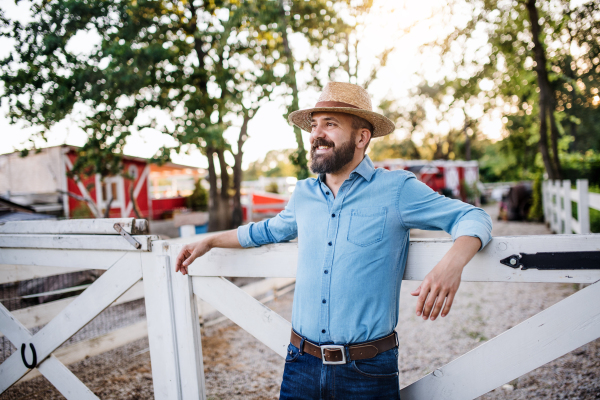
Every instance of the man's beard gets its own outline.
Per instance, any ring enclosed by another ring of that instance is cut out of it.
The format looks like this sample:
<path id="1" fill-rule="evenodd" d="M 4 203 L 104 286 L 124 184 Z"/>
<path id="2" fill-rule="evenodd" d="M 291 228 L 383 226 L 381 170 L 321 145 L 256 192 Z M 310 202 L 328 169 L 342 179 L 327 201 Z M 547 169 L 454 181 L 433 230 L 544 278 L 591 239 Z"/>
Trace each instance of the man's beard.
<path id="1" fill-rule="evenodd" d="M 310 168 L 314 174 L 331 173 L 336 173 L 353 160 L 355 151 L 354 134 L 353 136 L 347 141 L 337 146 L 332 142 L 322 138 L 315 139 L 311 148 L 311 159 Z M 324 145 L 328 146 L 332 149 L 324 154 L 319 154 L 316 152 L 318 147 Z"/>

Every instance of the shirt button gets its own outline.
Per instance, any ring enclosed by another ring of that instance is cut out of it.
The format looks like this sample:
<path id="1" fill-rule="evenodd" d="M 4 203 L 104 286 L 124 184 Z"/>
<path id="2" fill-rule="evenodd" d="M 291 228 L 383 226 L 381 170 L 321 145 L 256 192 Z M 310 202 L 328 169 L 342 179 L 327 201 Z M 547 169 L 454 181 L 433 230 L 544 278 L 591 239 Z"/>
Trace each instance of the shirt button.
<path id="1" fill-rule="evenodd" d="M 329 195 L 331 193 L 328 191 L 327 190 L 326 195 Z"/>
<path id="2" fill-rule="evenodd" d="M 335 216 L 335 214 L 330 215 L 332 216 L 333 219 Z"/>
<path id="3" fill-rule="evenodd" d="M 325 270 L 324 273 L 327 274 L 328 274 L 328 270 Z"/>
<path id="4" fill-rule="evenodd" d="M 332 242 L 328 242 L 328 245 L 331 246 L 332 246 Z"/>
<path id="5" fill-rule="evenodd" d="M 327 331 L 324 329 L 320 332 L 325 333 Z"/>
<path id="6" fill-rule="evenodd" d="M 324 300 L 323 298 L 322 303 L 325 304 L 326 302 L 325 298 Z"/>

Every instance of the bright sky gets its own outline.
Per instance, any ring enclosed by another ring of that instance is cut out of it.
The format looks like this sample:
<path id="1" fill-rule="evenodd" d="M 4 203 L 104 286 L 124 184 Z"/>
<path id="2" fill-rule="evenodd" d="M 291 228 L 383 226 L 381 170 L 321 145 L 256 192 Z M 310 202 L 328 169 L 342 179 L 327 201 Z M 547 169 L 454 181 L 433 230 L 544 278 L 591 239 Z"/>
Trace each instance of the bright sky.
<path id="1" fill-rule="evenodd" d="M 404 1 L 394 0 L 376 0 L 371 14 L 367 20 L 359 49 L 362 69 L 358 72 L 368 73 L 371 61 L 386 48 L 395 45 L 395 50 L 389 57 L 387 66 L 379 71 L 378 78 L 369 88 L 375 106 L 383 98 L 398 99 L 401 103 L 407 99 L 410 88 L 416 84 L 414 73 L 423 71 L 433 79 L 440 73 L 440 64 L 419 52 L 419 46 L 443 33 L 444 26 L 438 19 L 428 19 L 443 0 Z M 269 151 L 296 147 L 293 131 L 283 117 L 284 109 L 280 102 L 274 101 L 263 106 L 249 125 L 249 138 L 244 147 L 244 169 L 251 162 L 261 158 Z M 169 136 L 150 129 L 146 129 L 130 136 L 125 147 L 125 154 L 142 157 L 151 157 L 163 145 L 175 145 L 175 141 Z M 22 149 L 25 143 L 35 129 L 27 129 L 21 124 L 11 125 L 6 117 L 7 107 L 4 102 L 0 108 L 0 154 Z M 87 135 L 72 121 L 66 120 L 52 127 L 47 143 L 38 142 L 38 148 L 63 144 L 84 145 Z M 489 138 L 500 139 L 502 127 L 499 115 L 481 116 L 481 111 L 473 110 L 471 117 L 480 119 L 480 128 Z M 30 2 L 22 0 L 17 7 L 11 2 L 4 1 L 0 6 L 9 18 L 16 18 L 23 22 L 27 21 Z M 194 148 L 187 154 L 172 154 L 173 162 L 202 167 L 207 167 L 206 159 Z M 78 35 L 68 44 L 75 53 L 90 47 L 90 41 L 99 40 L 93 35 Z M 303 91 L 301 85 L 300 108 L 307 108 L 315 104 L 319 93 Z M 297 58 L 304 58 L 308 48 L 299 37 L 291 37 L 291 42 Z M 0 37 L 0 57 L 6 57 L 12 46 L 11 42 Z M 231 128 L 225 133 L 231 144 L 235 143 L 239 129 L 238 125 Z M 458 116 L 448 123 L 454 126 L 462 126 L 462 116 Z M 402 28 L 416 24 L 409 34 L 403 35 Z M 308 143 L 308 133 L 304 132 L 305 143 Z M 232 156 L 228 161 L 233 162 Z"/>

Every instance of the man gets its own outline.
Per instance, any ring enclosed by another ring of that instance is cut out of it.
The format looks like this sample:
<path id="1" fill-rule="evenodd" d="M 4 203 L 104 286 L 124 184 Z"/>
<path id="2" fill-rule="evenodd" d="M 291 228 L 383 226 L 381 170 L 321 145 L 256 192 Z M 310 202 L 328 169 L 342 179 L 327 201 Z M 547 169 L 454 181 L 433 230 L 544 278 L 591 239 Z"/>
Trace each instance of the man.
<path id="1" fill-rule="evenodd" d="M 292 316 L 292 331 L 280 394 L 280 399 L 399 399 L 397 336 L 394 330 L 398 322 L 399 294 L 409 246 L 409 229 L 414 228 L 448 231 L 456 241 L 412 295 L 418 296 L 416 314 L 426 320 L 447 315 L 451 308 L 464 266 L 491 238 L 491 218 L 482 210 L 437 194 L 408 172 L 376 169 L 365 152 L 371 138 L 390 134 L 395 128 L 391 120 L 372 111 L 370 98 L 364 89 L 356 85 L 332 82 L 326 86 L 315 108 L 297 111 L 289 115 L 289 121 L 310 133 L 311 169 L 319 177 L 299 181 L 286 208 L 276 217 L 215 235 L 184 247 L 176 261 L 176 270 L 185 274 L 191 262 L 214 247 L 237 248 L 291 240 L 298 237 L 298 264 Z"/>

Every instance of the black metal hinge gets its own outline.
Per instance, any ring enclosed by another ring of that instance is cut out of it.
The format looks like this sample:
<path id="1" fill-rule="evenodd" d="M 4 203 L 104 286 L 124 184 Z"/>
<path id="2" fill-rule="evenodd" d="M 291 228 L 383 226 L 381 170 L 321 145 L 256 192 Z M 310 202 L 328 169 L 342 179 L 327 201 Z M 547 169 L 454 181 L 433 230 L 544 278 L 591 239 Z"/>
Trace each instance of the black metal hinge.
<path id="1" fill-rule="evenodd" d="M 499 261 L 503 264 L 516 269 L 520 267 L 523 270 L 529 269 L 548 270 L 579 270 L 583 269 L 590 270 L 596 270 L 600 269 L 600 251 L 588 251 L 586 252 L 552 252 L 529 254 L 526 253 L 514 254 Z"/>

